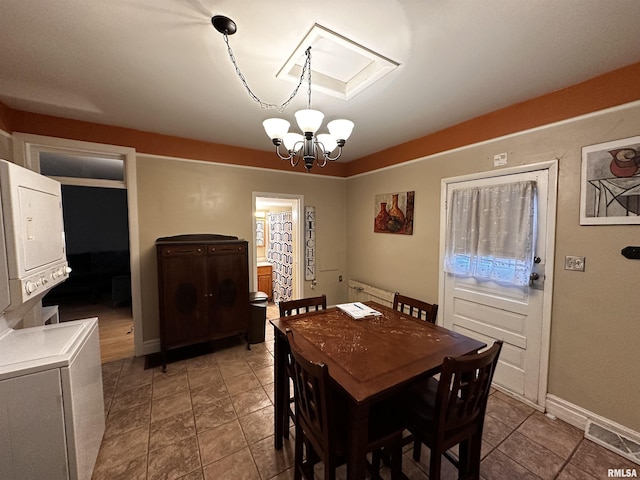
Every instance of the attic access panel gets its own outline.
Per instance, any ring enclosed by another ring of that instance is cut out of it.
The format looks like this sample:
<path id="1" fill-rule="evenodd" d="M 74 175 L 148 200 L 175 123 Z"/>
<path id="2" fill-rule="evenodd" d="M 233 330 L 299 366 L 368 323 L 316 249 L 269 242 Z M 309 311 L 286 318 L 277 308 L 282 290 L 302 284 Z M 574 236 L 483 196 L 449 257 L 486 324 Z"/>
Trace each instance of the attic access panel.
<path id="1" fill-rule="evenodd" d="M 348 100 L 376 82 L 399 66 L 399 64 L 328 29 L 318 24 L 314 25 L 278 72 L 275 77 L 298 83 L 305 61 L 305 50 L 311 45 L 312 64 L 312 83 L 314 89 L 341 99 Z"/>

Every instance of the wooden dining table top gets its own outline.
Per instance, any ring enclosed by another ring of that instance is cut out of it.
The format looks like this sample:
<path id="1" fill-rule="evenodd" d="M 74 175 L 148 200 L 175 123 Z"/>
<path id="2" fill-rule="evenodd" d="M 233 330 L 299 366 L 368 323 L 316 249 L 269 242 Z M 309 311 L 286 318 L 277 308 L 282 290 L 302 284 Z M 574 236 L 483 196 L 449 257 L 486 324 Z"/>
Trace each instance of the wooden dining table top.
<path id="1" fill-rule="evenodd" d="M 457 356 L 474 352 L 485 347 L 484 343 L 452 331 L 410 316 L 374 302 L 364 302 L 379 312 L 381 316 L 366 319 L 356 320 L 335 307 L 315 312 L 269 320 L 283 335 L 287 329 L 292 330 L 296 343 L 310 360 L 327 364 L 330 376 L 358 403 L 369 401 L 396 390 L 420 377 L 427 377 L 439 372 L 445 356 Z"/>

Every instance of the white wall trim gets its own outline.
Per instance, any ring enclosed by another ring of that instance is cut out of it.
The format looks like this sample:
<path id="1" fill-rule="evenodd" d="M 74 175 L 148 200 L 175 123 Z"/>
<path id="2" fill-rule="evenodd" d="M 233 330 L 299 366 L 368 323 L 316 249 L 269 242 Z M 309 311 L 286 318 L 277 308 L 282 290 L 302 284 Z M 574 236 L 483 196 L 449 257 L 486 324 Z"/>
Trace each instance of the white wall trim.
<path id="1" fill-rule="evenodd" d="M 559 121 L 493 138 L 435 153 L 378 169 L 346 177 L 352 179 L 393 169 L 402 167 L 452 153 L 462 151 L 481 146 L 531 133 L 548 129 L 614 112 L 640 106 L 640 100 L 596 111 Z"/>
<path id="2" fill-rule="evenodd" d="M 309 176 L 310 172 L 305 172 L 282 170 L 273 169 L 262 167 L 244 165 L 240 165 L 213 161 L 171 156 L 156 154 L 150 154 L 142 152 L 138 152 L 138 156 L 168 160 L 186 162 L 192 162 L 223 167 L 227 167 L 252 170 L 261 171 L 267 173 L 277 173 L 291 175 L 296 175 Z M 314 178 L 321 179 L 346 180 L 346 177 L 342 177 L 327 175 L 315 175 L 311 174 Z M 273 157 L 275 161 L 279 160 L 277 157 Z"/>
<path id="3" fill-rule="evenodd" d="M 146 341 L 143 342 L 142 353 L 142 355 L 148 355 L 160 352 L 161 351 L 160 340 L 159 338 L 158 338 Z"/>
<path id="4" fill-rule="evenodd" d="M 548 393 L 546 404 L 546 412 L 584 431 L 589 421 L 597 424 L 607 429 L 624 436 L 632 440 L 637 443 L 640 443 L 640 433 L 581 407 L 556 396 Z"/>

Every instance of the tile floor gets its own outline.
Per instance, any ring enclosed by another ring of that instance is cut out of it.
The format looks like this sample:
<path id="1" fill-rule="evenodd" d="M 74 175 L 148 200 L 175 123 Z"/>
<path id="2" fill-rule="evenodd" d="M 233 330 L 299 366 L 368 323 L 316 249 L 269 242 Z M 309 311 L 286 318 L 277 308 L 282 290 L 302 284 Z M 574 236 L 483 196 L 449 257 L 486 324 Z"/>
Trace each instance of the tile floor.
<path id="1" fill-rule="evenodd" d="M 154 480 L 158 479 L 209 480 L 219 479 L 280 480 L 293 479 L 293 438 L 289 438 L 281 452 L 273 449 L 273 331 L 267 321 L 266 342 L 254 345 L 250 351 L 240 341 L 213 353 L 169 364 L 165 374 L 158 368 L 145 370 L 143 358 L 121 360 L 103 364 L 106 422 L 106 429 L 93 476 L 93 480 Z M 607 479 L 607 468 L 630 468 L 639 473 L 640 467 L 583 438 L 583 432 L 559 420 L 554 420 L 495 390 L 489 399 L 483 440 L 481 474 L 484 480 L 501 479 Z M 403 471 L 409 479 L 427 479 L 429 452 L 424 446 L 420 463 L 414 462 L 408 450 L 403 457 Z M 447 461 L 443 461 L 443 479 L 457 479 L 456 471 Z M 339 478 L 345 478 L 343 467 L 339 472 Z"/>

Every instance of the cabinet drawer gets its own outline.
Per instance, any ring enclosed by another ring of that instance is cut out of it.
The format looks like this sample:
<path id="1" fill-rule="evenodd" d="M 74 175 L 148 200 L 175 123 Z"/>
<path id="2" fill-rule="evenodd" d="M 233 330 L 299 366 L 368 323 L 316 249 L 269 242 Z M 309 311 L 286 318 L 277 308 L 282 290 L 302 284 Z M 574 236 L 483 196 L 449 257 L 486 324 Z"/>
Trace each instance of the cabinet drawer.
<path id="1" fill-rule="evenodd" d="M 175 246 L 163 246 L 159 247 L 159 252 L 162 257 L 181 256 L 195 256 L 204 255 L 206 250 L 204 246 L 200 245 L 177 245 Z"/>
<path id="2" fill-rule="evenodd" d="M 247 250 L 246 244 L 232 244 L 228 245 L 208 245 L 208 254 L 222 254 L 229 253 L 246 252 Z"/>

